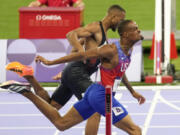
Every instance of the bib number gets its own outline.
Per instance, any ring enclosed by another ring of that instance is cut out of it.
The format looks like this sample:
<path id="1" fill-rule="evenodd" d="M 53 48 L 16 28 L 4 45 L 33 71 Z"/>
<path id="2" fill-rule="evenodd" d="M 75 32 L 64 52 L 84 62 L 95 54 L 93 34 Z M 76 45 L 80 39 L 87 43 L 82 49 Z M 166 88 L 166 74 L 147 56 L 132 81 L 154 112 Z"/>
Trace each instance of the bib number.
<path id="1" fill-rule="evenodd" d="M 120 107 L 113 107 L 112 110 L 114 112 L 115 116 L 116 116 L 120 115 L 124 113 L 124 110 Z"/>

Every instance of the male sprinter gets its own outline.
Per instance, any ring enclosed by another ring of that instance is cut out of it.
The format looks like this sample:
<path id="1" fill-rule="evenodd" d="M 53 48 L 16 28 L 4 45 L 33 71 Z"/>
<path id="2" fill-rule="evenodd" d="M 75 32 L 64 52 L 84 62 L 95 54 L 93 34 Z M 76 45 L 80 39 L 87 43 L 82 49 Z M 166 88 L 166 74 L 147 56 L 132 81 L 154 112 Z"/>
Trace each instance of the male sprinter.
<path id="1" fill-rule="evenodd" d="M 73 95 L 75 95 L 79 100 L 82 99 L 82 93 L 84 93 L 87 88 L 92 84 L 92 80 L 90 78 L 91 74 L 95 72 L 97 69 L 97 65 L 99 64 L 99 60 L 93 59 L 89 59 L 85 62 L 81 61 L 77 61 L 68 63 L 62 73 L 61 83 L 51 97 L 48 94 L 40 85 L 37 80 L 33 77 L 32 69 L 27 67 L 26 68 L 18 63 L 14 63 L 13 66 L 17 66 L 21 67 L 21 68 L 25 74 L 21 74 L 24 78 L 28 80 L 35 90 L 36 94 L 45 100 L 58 110 L 62 108 L 69 100 L 72 96 Z M 108 9 L 107 14 L 100 22 L 94 22 L 90 24 L 86 25 L 88 26 L 78 28 L 72 31 L 67 34 L 67 37 L 70 43 L 73 47 L 72 52 L 75 52 L 80 51 L 78 52 L 84 51 L 84 47 L 87 50 L 103 45 L 107 40 L 106 38 L 106 34 L 109 29 L 111 29 L 115 31 L 119 22 L 125 18 L 125 10 L 121 7 L 118 5 L 113 5 Z M 85 132 L 86 135 L 96 135 L 98 130 L 98 127 L 100 119 L 100 116 L 97 112 L 95 115 L 88 120 Z M 85 46 L 82 46 L 82 41 L 85 40 Z M 29 74 L 25 72 L 29 70 Z M 46 64 L 46 61 L 43 62 Z M 53 63 L 51 64 L 55 64 L 57 63 Z"/>
<path id="2" fill-rule="evenodd" d="M 120 23 L 118 27 L 118 32 L 121 37 L 119 42 L 110 45 L 106 45 L 83 52 L 79 52 L 71 54 L 53 61 L 51 63 L 63 63 L 73 61 L 83 60 L 95 58 L 101 58 L 101 64 L 100 68 L 101 74 L 101 83 L 94 83 L 89 86 L 87 90 L 83 99 L 78 102 L 62 117 L 55 108 L 50 105 L 44 100 L 38 96 L 34 94 L 26 88 L 27 86 L 17 86 L 22 88 L 17 90 L 16 83 L 11 83 L 2 85 L 1 87 L 20 93 L 27 98 L 32 101 L 41 112 L 60 130 L 63 131 L 74 126 L 75 125 L 87 119 L 91 116 L 96 112 L 97 112 L 104 116 L 105 114 L 105 87 L 108 85 L 113 86 L 115 79 L 120 79 L 126 86 L 134 98 L 136 98 L 139 102 L 141 104 L 145 102 L 145 98 L 134 90 L 129 83 L 125 75 L 125 72 L 131 60 L 130 58 L 133 46 L 135 43 L 143 38 L 141 35 L 137 25 L 133 20 L 127 20 Z M 127 111 L 114 97 L 112 97 L 113 115 L 113 123 L 116 127 L 125 131 L 130 135 L 141 135 L 141 130 L 138 126 L 134 124 L 129 115 Z M 19 73 L 20 67 L 13 67 L 11 63 L 7 67 L 7 69 Z M 42 57 L 38 57 L 36 60 L 40 62 L 42 61 Z"/>

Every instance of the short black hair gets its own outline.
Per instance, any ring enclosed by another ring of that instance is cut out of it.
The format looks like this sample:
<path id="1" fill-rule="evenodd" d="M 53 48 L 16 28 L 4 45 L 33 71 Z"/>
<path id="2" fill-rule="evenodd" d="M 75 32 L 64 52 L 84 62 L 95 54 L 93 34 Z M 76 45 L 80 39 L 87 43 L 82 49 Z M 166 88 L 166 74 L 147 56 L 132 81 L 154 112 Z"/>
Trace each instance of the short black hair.
<path id="1" fill-rule="evenodd" d="M 121 21 L 118 25 L 118 32 L 120 36 L 124 33 L 122 32 L 125 32 L 126 28 L 129 23 L 134 22 L 131 20 L 125 20 Z"/>
<path id="2" fill-rule="evenodd" d="M 125 9 L 124 9 L 119 5 L 113 5 L 109 7 L 108 12 L 109 13 L 114 10 L 119 10 L 121 12 L 126 12 Z"/>

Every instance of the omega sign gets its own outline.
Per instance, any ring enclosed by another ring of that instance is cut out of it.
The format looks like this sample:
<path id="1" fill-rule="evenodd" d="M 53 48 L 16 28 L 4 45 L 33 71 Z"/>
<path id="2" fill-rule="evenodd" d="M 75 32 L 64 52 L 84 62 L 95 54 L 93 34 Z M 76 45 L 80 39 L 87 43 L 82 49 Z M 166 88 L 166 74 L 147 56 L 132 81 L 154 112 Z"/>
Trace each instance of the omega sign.
<path id="1" fill-rule="evenodd" d="M 36 15 L 36 19 L 37 21 L 46 20 L 62 20 L 61 16 L 59 15 Z"/>

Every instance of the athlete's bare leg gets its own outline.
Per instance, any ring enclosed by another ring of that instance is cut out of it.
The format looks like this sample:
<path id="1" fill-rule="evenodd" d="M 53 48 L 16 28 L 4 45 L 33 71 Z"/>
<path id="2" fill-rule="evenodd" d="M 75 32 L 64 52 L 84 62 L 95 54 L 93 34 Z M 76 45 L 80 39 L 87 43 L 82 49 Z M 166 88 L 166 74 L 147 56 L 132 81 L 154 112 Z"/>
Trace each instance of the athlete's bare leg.
<path id="1" fill-rule="evenodd" d="M 97 113 L 93 114 L 90 118 L 88 118 L 86 125 L 85 131 L 85 135 L 97 135 L 99 127 L 100 120 L 101 116 L 99 113 Z"/>
<path id="2" fill-rule="evenodd" d="M 20 64 L 22 63 L 15 62 L 14 63 L 10 63 L 8 68 L 10 69 L 8 70 L 12 69 L 10 70 L 15 69 L 19 69 L 17 70 L 13 70 L 14 71 L 23 71 L 17 74 L 21 75 L 20 76 L 25 78 L 31 85 L 34 89 L 36 94 L 43 99 L 48 103 L 54 107 L 58 110 L 62 108 L 62 105 L 61 105 L 55 101 L 50 99 L 50 97 L 47 91 L 46 92 L 42 86 L 41 88 L 41 86 L 33 75 L 33 71 L 32 68 L 28 67 L 25 67 L 27 66 Z M 99 122 L 100 120 L 100 116 L 96 115 L 93 116 L 89 119 L 91 120 L 88 120 L 85 133 L 87 135 L 97 135 Z M 26 70 L 27 68 L 27 72 Z M 32 72 L 29 72 L 30 71 Z"/>
<path id="3" fill-rule="evenodd" d="M 47 102 L 58 110 L 62 108 L 63 106 L 56 102 L 57 101 L 51 100 L 50 99 L 48 92 L 42 87 L 41 86 L 35 78 L 34 76 L 24 76 L 25 79 L 31 84 L 34 89 L 36 94 L 42 98 Z M 90 117 L 87 122 L 85 130 L 85 135 L 97 135 L 98 130 L 99 128 L 100 118 L 100 114 L 96 113 Z"/>
<path id="4" fill-rule="evenodd" d="M 142 135 L 140 127 L 139 127 L 134 123 L 129 115 L 128 115 L 121 120 L 114 124 L 116 127 L 121 129 L 128 133 L 130 135 Z"/>
<path id="5" fill-rule="evenodd" d="M 34 76 L 24 76 L 24 77 L 31 85 L 35 91 L 35 93 L 49 103 L 50 103 L 50 97 L 47 91 L 45 90 L 44 89 L 35 78 Z"/>
<path id="6" fill-rule="evenodd" d="M 63 131 L 83 121 L 83 118 L 81 116 L 73 106 L 68 112 L 67 114 L 62 117 L 57 110 L 44 100 L 40 97 L 36 95 L 31 92 L 24 92 L 22 95 L 24 96 L 34 103 L 35 106 L 50 120 L 56 127 L 58 129 L 61 131 Z"/>
<path id="7" fill-rule="evenodd" d="M 58 110 L 62 108 L 63 106 L 56 102 L 57 101 L 51 100 L 50 99 L 48 92 L 42 87 L 41 86 L 35 78 L 34 76 L 24 76 L 25 79 L 31 84 L 34 89 L 36 94 L 42 98 L 47 102 Z M 100 118 L 100 114 L 97 113 L 95 114 L 88 119 L 85 130 L 85 135 L 97 135 L 97 134 L 99 127 Z"/>
<path id="8" fill-rule="evenodd" d="M 56 102 L 57 101 L 51 100 L 50 101 L 50 97 L 48 93 L 39 83 L 34 76 L 24 76 L 25 79 L 30 83 L 34 90 L 36 94 L 42 98 L 47 102 L 57 109 L 58 110 L 62 108 L 63 106 Z"/>

